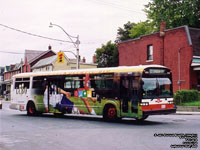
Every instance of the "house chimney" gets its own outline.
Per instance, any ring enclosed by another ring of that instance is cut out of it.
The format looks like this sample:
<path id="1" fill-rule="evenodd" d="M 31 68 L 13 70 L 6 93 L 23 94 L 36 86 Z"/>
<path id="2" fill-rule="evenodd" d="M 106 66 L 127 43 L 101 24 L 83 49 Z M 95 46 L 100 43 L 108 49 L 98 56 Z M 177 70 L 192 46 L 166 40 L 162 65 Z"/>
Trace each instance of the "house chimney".
<path id="1" fill-rule="evenodd" d="M 52 50 L 52 48 L 50 44 L 48 47 L 48 50 Z"/>
<path id="2" fill-rule="evenodd" d="M 96 63 L 96 55 L 94 55 L 93 58 L 93 63 Z"/>
<path id="3" fill-rule="evenodd" d="M 166 23 L 162 18 L 162 20 L 160 24 L 160 35 L 161 37 L 165 35 L 164 29 L 165 31 L 166 29 Z"/>
<path id="4" fill-rule="evenodd" d="M 85 63 L 86 63 L 86 61 L 85 57 L 83 57 L 82 62 Z"/>

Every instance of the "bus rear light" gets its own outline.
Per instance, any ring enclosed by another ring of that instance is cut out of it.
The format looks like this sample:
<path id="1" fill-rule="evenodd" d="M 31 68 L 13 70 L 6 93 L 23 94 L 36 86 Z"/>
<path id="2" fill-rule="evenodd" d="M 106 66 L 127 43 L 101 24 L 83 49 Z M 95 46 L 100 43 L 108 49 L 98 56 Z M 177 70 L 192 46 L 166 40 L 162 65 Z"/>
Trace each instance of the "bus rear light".
<path id="1" fill-rule="evenodd" d="M 171 101 L 168 101 L 168 104 L 173 104 L 175 102 Z"/>
<path id="2" fill-rule="evenodd" d="M 24 110 L 24 106 L 22 105 L 20 105 L 20 109 L 21 111 Z"/>
<path id="3" fill-rule="evenodd" d="M 143 102 L 139 105 L 144 106 L 149 106 L 149 102 Z"/>

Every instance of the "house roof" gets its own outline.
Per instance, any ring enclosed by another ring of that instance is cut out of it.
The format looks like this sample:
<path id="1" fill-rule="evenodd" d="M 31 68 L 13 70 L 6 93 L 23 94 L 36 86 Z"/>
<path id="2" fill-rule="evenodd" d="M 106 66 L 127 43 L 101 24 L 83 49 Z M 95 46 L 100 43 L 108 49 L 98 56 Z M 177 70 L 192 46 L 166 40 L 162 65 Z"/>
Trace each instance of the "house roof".
<path id="1" fill-rule="evenodd" d="M 49 57 L 39 60 L 36 64 L 32 66 L 32 70 L 33 69 L 45 66 L 52 64 L 53 64 L 53 61 L 54 63 L 57 59 L 57 55 L 56 55 Z M 70 59 L 65 55 L 63 56 L 71 63 L 76 63 L 76 59 Z M 85 63 L 81 61 L 78 63 L 83 64 L 94 65 L 98 65 L 96 64 Z"/>
<path id="2" fill-rule="evenodd" d="M 25 56 L 24 61 L 27 57 L 27 62 L 30 63 L 31 61 L 32 60 L 38 56 L 45 52 L 45 51 L 31 50 L 25 50 Z"/>
<path id="3" fill-rule="evenodd" d="M 53 52 L 56 56 L 56 53 L 51 50 L 44 51 L 30 50 L 25 50 L 25 59 L 27 56 L 27 61 L 29 64 L 33 62 L 44 55 L 50 52 Z"/>
<path id="4" fill-rule="evenodd" d="M 11 71 L 10 70 L 10 66 L 5 66 L 5 72 Z"/>
<path id="5" fill-rule="evenodd" d="M 53 63 L 55 60 L 56 62 L 57 55 L 53 55 L 55 56 L 48 57 L 40 60 L 31 68 L 34 69 L 40 67 L 49 65 Z"/>

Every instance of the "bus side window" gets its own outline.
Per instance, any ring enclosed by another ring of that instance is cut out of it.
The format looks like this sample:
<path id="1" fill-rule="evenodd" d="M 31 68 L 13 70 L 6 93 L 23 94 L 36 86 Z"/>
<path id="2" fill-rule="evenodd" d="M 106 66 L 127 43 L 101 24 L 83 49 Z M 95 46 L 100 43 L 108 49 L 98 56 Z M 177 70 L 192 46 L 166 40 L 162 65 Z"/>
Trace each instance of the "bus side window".
<path id="1" fill-rule="evenodd" d="M 44 88 L 43 83 L 44 83 L 44 79 L 42 78 L 34 77 L 33 80 L 33 87 L 31 88 L 37 89 Z"/>
<path id="2" fill-rule="evenodd" d="M 67 81 L 65 81 L 64 89 L 65 88 L 72 88 L 71 81 L 69 80 Z"/>
<path id="3" fill-rule="evenodd" d="M 65 80 L 64 88 L 70 89 L 69 88 L 75 89 L 80 88 L 84 88 L 84 77 L 82 76 L 74 76 L 70 77 L 66 77 Z"/>
<path id="4" fill-rule="evenodd" d="M 99 94 L 101 97 L 112 98 L 114 97 L 113 90 L 114 88 L 113 87 L 114 81 L 113 83 L 114 78 L 114 74 L 98 74 L 94 75 L 90 75 L 90 83 L 89 87 L 94 89 L 98 95 Z"/>
<path id="5" fill-rule="evenodd" d="M 20 82 L 19 84 L 19 82 L 15 82 L 15 89 L 19 89 Z"/>

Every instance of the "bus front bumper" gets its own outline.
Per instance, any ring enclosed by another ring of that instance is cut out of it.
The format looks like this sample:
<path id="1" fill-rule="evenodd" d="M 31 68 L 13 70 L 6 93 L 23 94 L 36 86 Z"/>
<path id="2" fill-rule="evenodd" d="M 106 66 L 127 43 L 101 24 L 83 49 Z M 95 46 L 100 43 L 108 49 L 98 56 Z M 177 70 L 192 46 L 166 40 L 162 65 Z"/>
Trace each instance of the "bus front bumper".
<path id="1" fill-rule="evenodd" d="M 26 110 L 25 104 L 23 104 L 11 103 L 9 107 L 11 109 L 23 111 L 27 111 Z"/>
<path id="2" fill-rule="evenodd" d="M 176 108 L 171 108 L 173 109 L 158 110 L 144 111 L 143 110 L 143 115 L 146 115 L 144 116 L 149 115 L 158 115 L 169 114 L 176 113 Z"/>

